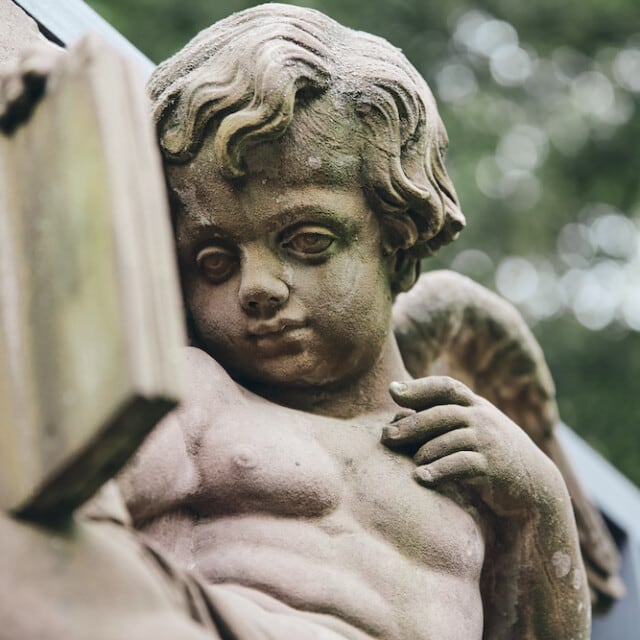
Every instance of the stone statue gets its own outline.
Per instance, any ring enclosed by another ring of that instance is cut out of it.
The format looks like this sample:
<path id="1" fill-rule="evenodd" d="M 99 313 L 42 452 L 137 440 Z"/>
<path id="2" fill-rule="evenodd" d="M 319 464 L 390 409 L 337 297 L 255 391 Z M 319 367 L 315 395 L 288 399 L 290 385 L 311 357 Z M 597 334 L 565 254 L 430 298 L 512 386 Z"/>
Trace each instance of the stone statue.
<path id="1" fill-rule="evenodd" d="M 64 557 L 76 558 L 59 579 L 65 588 L 51 606 L 54 621 L 68 599 L 86 597 L 91 615 L 72 612 L 80 622 L 46 633 L 19 625 L 11 638 L 84 637 L 92 621 L 117 620 L 96 626 L 96 637 L 342 640 L 589 638 L 590 621 L 589 585 L 566 483 L 551 458 L 562 462 L 551 431 L 556 415 L 552 383 L 537 345 L 513 310 L 463 278 L 446 273 L 419 274 L 420 260 L 457 237 L 465 222 L 443 161 L 448 139 L 429 89 L 401 52 L 380 38 L 346 29 L 317 11 L 270 3 L 236 14 L 204 31 L 154 73 L 149 88 L 168 188 L 190 341 L 182 367 L 189 383 L 186 400 L 156 426 L 117 480 L 128 514 L 111 484 L 106 507 L 90 506 L 75 527 L 81 535 L 52 537 L 1 515 L 0 529 L 14 552 L 1 562 L 4 575 L 19 575 L 21 559 L 31 552 L 41 560 L 36 580 L 44 591 L 55 581 L 47 571 Z M 615 555 L 596 532 L 597 550 L 584 558 L 601 569 L 600 591 L 616 595 Z M 84 590 L 93 558 L 100 558 L 106 599 L 100 608 L 100 589 Z"/>
<path id="2" fill-rule="evenodd" d="M 392 300 L 415 283 L 420 259 L 454 239 L 465 223 L 443 163 L 447 137 L 428 87 L 399 51 L 377 37 L 346 29 L 316 11 L 281 5 L 265 5 L 232 16 L 204 31 L 153 74 L 150 91 L 172 207 L 179 265 L 192 344 L 184 359 L 190 386 L 187 400 L 153 431 L 119 482 L 136 526 L 186 568 L 197 572 L 218 589 L 215 602 L 217 622 L 228 638 L 588 638 L 590 613 L 588 588 L 568 493 L 559 471 L 515 422 L 460 381 L 442 375 L 412 379 L 403 362 L 392 329 Z"/>

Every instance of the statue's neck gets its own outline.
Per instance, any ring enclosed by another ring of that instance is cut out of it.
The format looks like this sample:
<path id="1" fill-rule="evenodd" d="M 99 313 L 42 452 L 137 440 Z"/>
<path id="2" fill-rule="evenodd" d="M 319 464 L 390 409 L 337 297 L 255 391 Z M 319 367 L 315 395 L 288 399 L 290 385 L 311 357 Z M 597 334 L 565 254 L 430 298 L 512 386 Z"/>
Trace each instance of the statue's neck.
<path id="1" fill-rule="evenodd" d="M 283 406 L 320 415 L 346 419 L 365 414 L 388 414 L 392 416 L 400 409 L 389 394 L 389 385 L 393 380 L 403 381 L 411 378 L 404 365 L 394 335 L 390 333 L 375 364 L 362 375 L 343 384 L 324 387 L 302 387 L 276 386 L 257 384 L 244 385 L 256 394 Z"/>

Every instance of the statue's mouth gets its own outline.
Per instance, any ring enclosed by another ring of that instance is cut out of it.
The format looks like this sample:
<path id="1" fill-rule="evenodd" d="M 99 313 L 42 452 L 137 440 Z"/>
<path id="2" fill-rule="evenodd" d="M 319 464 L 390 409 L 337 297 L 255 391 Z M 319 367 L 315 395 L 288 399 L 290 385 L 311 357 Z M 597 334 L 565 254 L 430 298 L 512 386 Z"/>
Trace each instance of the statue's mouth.
<path id="1" fill-rule="evenodd" d="M 269 336 L 277 336 L 305 326 L 305 322 L 298 320 L 277 318 L 267 321 L 261 321 L 248 324 L 247 335 L 251 338 L 263 338 Z"/>
<path id="2" fill-rule="evenodd" d="M 305 323 L 298 321 L 289 321 L 279 320 L 253 324 L 249 326 L 247 337 L 250 345 L 256 355 L 262 357 L 277 357 L 287 355 L 293 355 L 304 351 L 304 344 L 309 340 L 308 327 Z"/>

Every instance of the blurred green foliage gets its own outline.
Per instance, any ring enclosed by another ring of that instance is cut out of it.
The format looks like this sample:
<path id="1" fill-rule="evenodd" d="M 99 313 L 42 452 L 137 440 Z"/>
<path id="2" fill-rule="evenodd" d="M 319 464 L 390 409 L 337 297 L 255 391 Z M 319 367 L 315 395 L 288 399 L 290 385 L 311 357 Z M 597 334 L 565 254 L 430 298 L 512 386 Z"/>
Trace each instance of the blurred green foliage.
<path id="1" fill-rule="evenodd" d="M 640 486 L 640 153 L 640 6 L 636 0 L 532 0 L 528 3 L 503 0 L 429 2 L 413 0 L 321 0 L 297 4 L 315 7 L 351 27 L 379 34 L 400 47 L 425 77 L 435 93 L 451 141 L 448 164 L 468 219 L 467 231 L 425 267 L 453 267 L 502 293 L 520 307 L 543 345 L 558 388 L 562 418 Z M 155 61 L 163 60 L 211 22 L 256 3 L 236 0 L 89 0 L 89 4 Z"/>

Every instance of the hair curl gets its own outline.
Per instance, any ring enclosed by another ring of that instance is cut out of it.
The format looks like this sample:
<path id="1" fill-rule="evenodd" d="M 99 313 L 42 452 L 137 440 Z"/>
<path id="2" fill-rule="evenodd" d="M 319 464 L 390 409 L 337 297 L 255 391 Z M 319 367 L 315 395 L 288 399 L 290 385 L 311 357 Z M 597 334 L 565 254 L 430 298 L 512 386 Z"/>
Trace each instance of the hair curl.
<path id="1" fill-rule="evenodd" d="M 184 163 L 195 157 L 206 135 L 215 135 L 214 144 L 225 178 L 237 179 L 245 174 L 244 154 L 250 145 L 282 136 L 291 123 L 299 103 L 330 94 L 356 115 L 364 126 L 366 141 L 361 160 L 364 188 L 373 210 L 379 215 L 388 252 L 396 256 L 394 291 L 406 290 L 414 283 L 421 258 L 429 255 L 458 236 L 465 223 L 453 186 L 444 166 L 447 135 L 428 86 L 401 51 L 379 37 L 346 28 L 320 12 L 282 4 L 266 4 L 234 14 L 200 33 L 178 53 L 160 65 L 150 79 L 148 90 L 153 104 L 153 116 L 165 162 Z"/>

